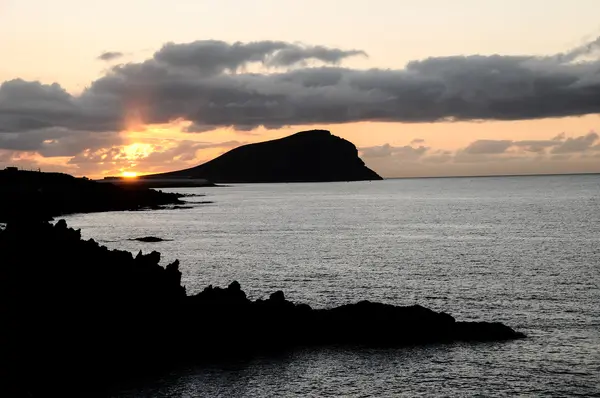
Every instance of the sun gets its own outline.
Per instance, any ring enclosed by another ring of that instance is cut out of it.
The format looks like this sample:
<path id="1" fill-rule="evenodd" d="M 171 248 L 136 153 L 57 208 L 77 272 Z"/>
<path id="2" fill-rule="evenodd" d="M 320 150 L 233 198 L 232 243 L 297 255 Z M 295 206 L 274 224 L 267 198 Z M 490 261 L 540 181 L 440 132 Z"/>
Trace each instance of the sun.
<path id="1" fill-rule="evenodd" d="M 129 178 L 135 178 L 137 177 L 137 173 L 136 172 L 128 171 L 123 171 L 121 174 L 122 177 Z"/>

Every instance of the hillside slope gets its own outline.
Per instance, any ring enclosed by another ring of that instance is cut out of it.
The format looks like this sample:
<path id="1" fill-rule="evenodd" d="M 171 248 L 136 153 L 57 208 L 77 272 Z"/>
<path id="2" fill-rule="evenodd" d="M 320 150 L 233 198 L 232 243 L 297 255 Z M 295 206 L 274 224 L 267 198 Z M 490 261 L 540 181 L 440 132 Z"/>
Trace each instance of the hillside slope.
<path id="1" fill-rule="evenodd" d="M 350 142 L 334 135 L 325 130 L 312 130 L 294 134 L 285 138 L 247 145 L 236 148 L 204 164 L 188 169 L 149 176 L 144 178 L 166 178 L 181 177 L 206 179 L 216 183 L 309 182 L 381 180 L 379 175 L 367 167 L 358 156 L 357 148 Z"/>

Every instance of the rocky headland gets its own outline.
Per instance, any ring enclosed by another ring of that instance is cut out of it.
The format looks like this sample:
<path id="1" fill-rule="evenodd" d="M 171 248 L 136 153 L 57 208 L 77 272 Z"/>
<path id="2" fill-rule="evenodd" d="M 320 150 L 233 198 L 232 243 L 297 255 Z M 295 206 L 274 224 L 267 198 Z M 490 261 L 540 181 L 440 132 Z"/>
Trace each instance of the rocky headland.
<path id="1" fill-rule="evenodd" d="M 334 135 L 326 130 L 312 130 L 297 133 L 280 139 L 240 146 L 204 164 L 189 169 L 141 177 L 144 179 L 203 179 L 217 183 L 263 183 L 357 181 L 382 180 L 380 176 L 365 165 L 358 155 L 357 147 L 350 142 Z"/>

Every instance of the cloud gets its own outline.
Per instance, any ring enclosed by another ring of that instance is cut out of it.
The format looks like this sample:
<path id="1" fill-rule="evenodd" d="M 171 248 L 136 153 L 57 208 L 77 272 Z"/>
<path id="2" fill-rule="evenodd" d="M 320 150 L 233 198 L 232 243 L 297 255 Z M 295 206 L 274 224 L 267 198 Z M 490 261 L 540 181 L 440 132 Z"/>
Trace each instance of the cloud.
<path id="1" fill-rule="evenodd" d="M 178 159 L 182 161 L 196 161 L 196 154 L 199 150 L 217 148 L 231 149 L 246 144 L 235 140 L 217 143 L 213 143 L 195 142 L 187 140 L 179 142 L 176 146 L 162 151 L 154 151 L 142 159 L 144 163 L 152 163 L 156 165 L 161 165 L 174 159 Z"/>
<path id="2" fill-rule="evenodd" d="M 223 152 L 246 143 L 235 141 L 230 141 L 214 143 L 185 140 L 181 141 L 162 140 L 157 144 L 133 144 L 139 146 L 138 150 L 129 146 L 110 147 L 93 150 L 85 150 L 68 160 L 67 165 L 76 168 L 78 174 L 90 174 L 97 175 L 100 169 L 109 174 L 120 174 L 120 170 L 127 169 L 142 170 L 146 172 L 163 171 L 183 168 L 197 165 L 202 160 L 209 160 L 202 156 L 202 150 L 219 149 Z"/>
<path id="3" fill-rule="evenodd" d="M 453 153 L 450 151 L 441 150 L 437 150 L 432 153 L 432 154 L 427 156 L 422 159 L 423 162 L 426 163 L 440 164 L 449 162 L 454 159 L 453 158 Z"/>
<path id="4" fill-rule="evenodd" d="M 468 145 L 463 151 L 469 154 L 497 154 L 504 153 L 507 149 L 513 145 L 513 141 L 507 140 L 477 140 Z"/>
<path id="5" fill-rule="evenodd" d="M 7 163 L 12 161 L 14 157 L 14 151 L 4 150 L 0 150 L 0 163 Z"/>
<path id="6" fill-rule="evenodd" d="M 79 97 L 72 96 L 56 83 L 48 85 L 37 82 L 30 82 L 19 79 L 3 82 L 0 86 L 0 134 L 5 133 L 36 132 L 50 128 L 78 131 L 102 132 L 118 130 L 122 125 L 124 114 L 123 104 L 112 102 L 117 99 L 113 96 L 103 96 L 101 92 L 92 96 L 84 94 Z"/>
<path id="7" fill-rule="evenodd" d="M 528 152 L 539 153 L 544 152 L 547 148 L 555 146 L 560 144 L 565 137 L 564 134 L 562 134 L 550 140 L 531 140 L 513 141 L 512 144 L 514 146 L 519 147 Z"/>
<path id="8" fill-rule="evenodd" d="M 373 168 L 386 177 L 411 176 L 470 175 L 501 174 L 516 174 L 600 172 L 600 164 L 597 160 L 600 155 L 600 137 L 594 131 L 580 136 L 571 137 L 561 134 L 552 139 L 511 141 L 512 140 L 477 140 L 460 149 L 452 151 L 421 146 L 417 147 L 408 146 L 394 147 L 388 143 L 374 147 L 360 148 L 361 155 L 368 166 Z"/>
<path id="9" fill-rule="evenodd" d="M 573 49 L 564 54 L 560 54 L 556 57 L 562 62 L 570 62 L 574 61 L 583 56 L 590 55 L 596 52 L 600 49 L 600 37 L 595 39 L 595 40 Z"/>
<path id="10" fill-rule="evenodd" d="M 585 157 L 589 153 L 594 152 L 600 147 L 600 143 L 593 145 L 599 142 L 600 137 L 595 131 L 584 135 L 573 137 L 566 137 L 564 133 L 548 140 L 522 140 L 518 141 L 504 140 L 478 140 L 473 142 L 463 149 L 456 151 L 455 158 L 460 161 L 469 162 L 486 162 L 492 160 L 533 159 L 540 160 L 540 159 L 563 160 L 572 158 L 572 155 L 581 158 Z"/>
<path id="11" fill-rule="evenodd" d="M 218 41 L 198 41 L 185 44 L 168 43 L 146 61 L 115 66 L 89 86 L 81 95 L 73 96 L 56 84 L 48 85 L 20 80 L 5 82 L 0 87 L 0 125 L 3 132 L 22 132 L 51 127 L 83 131 L 109 131 L 123 128 L 130 112 L 138 112 L 146 123 L 165 123 L 177 119 L 189 120 L 200 131 L 219 126 L 247 130 L 262 126 L 273 128 L 294 125 L 327 124 L 366 121 L 401 122 L 425 122 L 469 120 L 516 120 L 581 115 L 600 112 L 600 59 L 572 62 L 583 54 L 591 55 L 587 48 L 596 48 L 595 42 L 562 55 L 539 56 L 527 55 L 519 56 L 483 55 L 441 57 L 409 62 L 404 69 L 351 69 L 338 66 L 305 67 L 306 61 L 335 65 L 349 57 L 364 54 L 361 50 L 346 50 L 273 41 L 230 44 Z M 266 68 L 249 72 L 254 66 Z"/>
<path id="12" fill-rule="evenodd" d="M 414 147 L 410 146 L 394 147 L 387 143 L 381 146 L 377 146 L 358 148 L 364 158 L 382 158 L 396 156 L 406 160 L 414 160 L 419 158 L 427 152 L 429 148 L 424 146 Z"/>
<path id="13" fill-rule="evenodd" d="M 177 120 L 190 122 L 185 131 L 192 134 L 226 127 L 248 132 L 261 126 L 271 130 L 286 126 L 361 122 L 424 122 L 534 119 L 600 113 L 600 59 L 596 56 L 599 46 L 599 39 L 565 53 L 545 56 L 522 55 L 518 56 L 482 55 L 435 57 L 410 62 L 402 69 L 353 69 L 340 66 L 347 58 L 368 55 L 360 49 L 343 49 L 275 41 L 232 43 L 210 40 L 181 44 L 167 43 L 146 60 L 113 66 L 103 76 L 92 82 L 81 94 L 73 95 L 59 85 L 17 79 L 0 83 L 0 150 L 36 153 L 44 157 L 62 157 L 96 153 L 103 148 L 119 147 L 123 142 L 120 132 L 135 126 L 142 127 L 147 124 L 165 124 Z M 567 138 L 561 136 L 541 141 L 477 141 L 463 149 L 462 156 L 508 156 L 516 152 L 570 154 L 582 149 L 592 151 L 597 135 L 581 138 Z M 434 154 L 418 138 L 405 147 L 386 146 L 363 148 L 363 156 L 370 158 L 418 159 L 431 162 L 447 161 L 448 154 Z M 101 54 L 100 59 L 111 60 L 124 55 L 114 51 Z"/>
<path id="14" fill-rule="evenodd" d="M 93 149 L 122 144 L 122 139 L 121 135 L 115 132 L 85 132 L 61 129 L 62 128 L 48 128 L 31 131 L 24 133 L 8 133 L 0 134 L 0 149 L 4 149 L 16 151 L 25 151 L 36 152 L 45 157 L 52 157 L 73 156 L 86 149 Z"/>
<path id="15" fill-rule="evenodd" d="M 592 149 L 593 144 L 600 138 L 596 132 L 591 132 L 586 135 L 573 138 L 568 138 L 557 146 L 553 147 L 551 152 L 555 154 L 563 154 L 583 152 L 587 151 L 588 149 Z"/>
<path id="16" fill-rule="evenodd" d="M 124 56 L 125 55 L 121 52 L 113 51 L 108 51 L 101 54 L 96 58 L 99 60 L 105 61 L 109 62 L 120 58 Z"/>
<path id="17" fill-rule="evenodd" d="M 553 154 L 564 154 L 577 153 L 581 154 L 587 151 L 593 151 L 598 146 L 593 146 L 600 138 L 594 131 L 582 136 L 566 138 L 564 133 L 548 140 L 522 140 L 518 141 L 506 140 L 476 140 L 460 151 L 462 154 L 471 155 L 499 155 L 509 153 L 513 153 L 521 151 L 542 154 L 548 151 Z"/>
<path id="18" fill-rule="evenodd" d="M 412 145 L 418 144 L 422 144 L 425 143 L 425 140 L 420 138 L 416 138 L 414 139 L 409 143 Z"/>
<path id="19" fill-rule="evenodd" d="M 346 58 L 359 55 L 364 56 L 368 55 L 363 51 L 357 50 L 344 50 L 319 46 L 310 46 L 288 43 L 280 41 L 263 41 L 247 43 L 238 42 L 231 44 L 222 41 L 210 40 L 203 40 L 182 44 L 168 43 L 155 53 L 153 59 L 162 64 L 174 67 L 191 68 L 202 75 L 213 75 L 225 72 L 235 72 L 253 63 L 261 63 L 270 67 L 287 67 L 304 63 L 311 60 L 320 61 L 329 64 L 337 64 Z"/>

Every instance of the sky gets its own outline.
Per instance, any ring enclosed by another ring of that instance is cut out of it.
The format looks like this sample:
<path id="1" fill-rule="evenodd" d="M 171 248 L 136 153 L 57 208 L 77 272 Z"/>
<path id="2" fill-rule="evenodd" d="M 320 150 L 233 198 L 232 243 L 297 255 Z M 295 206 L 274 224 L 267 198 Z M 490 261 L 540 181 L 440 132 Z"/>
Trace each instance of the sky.
<path id="1" fill-rule="evenodd" d="M 308 129 L 325 129 L 354 143 L 366 164 L 385 177 L 600 172 L 600 0 L 515 0 L 493 1 L 469 0 L 351 0 L 255 1 L 225 0 L 105 0 L 99 3 L 68 0 L 0 0 L 0 165 L 56 171 L 95 178 L 126 173 L 146 174 L 199 165 L 239 145 L 277 138 Z"/>

